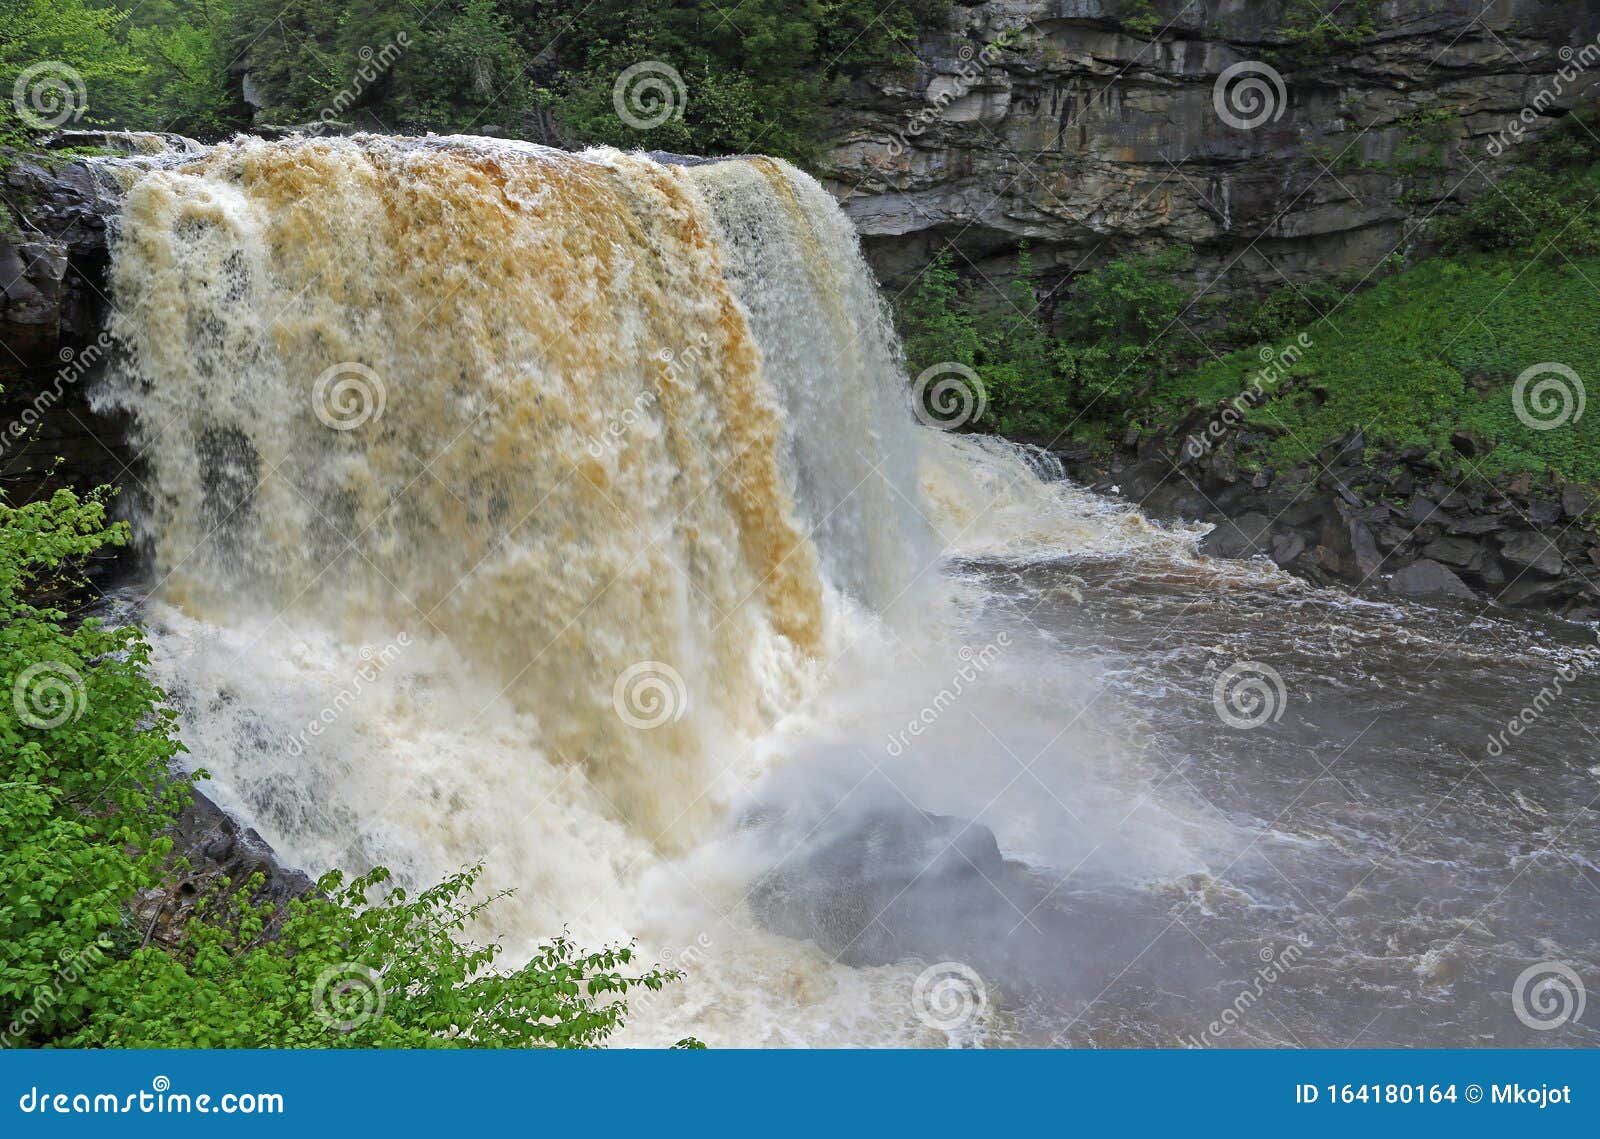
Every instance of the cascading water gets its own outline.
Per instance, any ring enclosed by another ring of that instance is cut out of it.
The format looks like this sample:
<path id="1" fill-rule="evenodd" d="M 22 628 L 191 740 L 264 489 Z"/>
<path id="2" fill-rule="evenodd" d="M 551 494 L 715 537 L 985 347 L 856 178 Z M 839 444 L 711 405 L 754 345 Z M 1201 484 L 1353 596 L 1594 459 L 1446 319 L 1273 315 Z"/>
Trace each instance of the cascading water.
<path id="1" fill-rule="evenodd" d="M 115 328 L 129 354 L 95 398 L 132 414 L 149 474 L 141 531 L 152 544 L 155 663 L 219 797 L 307 870 L 385 864 L 412 882 L 485 861 L 489 888 L 515 889 L 487 918 L 513 961 L 565 925 L 586 944 L 637 935 L 645 957 L 685 968 L 689 981 L 636 1001 L 627 1040 L 660 1045 L 692 1033 L 716 1045 L 1001 1041 L 1172 1044 L 1210 1019 L 1234 962 L 1195 949 L 1195 936 L 1247 963 L 1302 933 L 1401 1001 L 1443 969 L 1437 938 L 1393 969 L 1319 925 L 1277 867 L 1358 878 L 1330 848 L 1371 819 L 1291 832 L 1228 797 L 1235 786 L 1267 787 L 1293 750 L 1222 738 L 1191 658 L 1260 619 L 1234 616 L 1225 599 L 1272 591 L 1282 621 L 1367 622 L 1366 609 L 1299 591 L 1266 565 L 1208 568 L 1193 557 L 1194 538 L 1050 479 L 1049 458 L 1000 442 L 925 430 L 908 413 L 899 351 L 849 226 L 811 178 L 764 158 L 682 166 L 610 151 L 577 155 L 480 139 L 236 142 L 131 175 L 114 257 Z M 985 982 L 977 1005 L 949 1020 L 924 963 L 953 960 Z M 1162 640 L 1190 612 L 1201 618 L 1176 644 Z M 1239 1041 L 1278 1040 L 1269 1024 Z"/>
<path id="2" fill-rule="evenodd" d="M 149 612 L 161 676 L 184 715 L 186 741 L 222 800 L 308 869 L 385 864 L 416 881 L 483 859 L 490 886 L 517 890 L 492 919 L 512 958 L 565 925 L 589 942 L 636 934 L 647 954 L 687 968 L 690 981 L 637 1007 L 631 1039 L 662 1043 L 692 1031 L 715 1043 L 934 1042 L 944 1034 L 910 999 L 919 965 L 863 963 L 861 952 L 778 935 L 782 919 L 755 920 L 750 898 L 817 821 L 856 818 L 866 797 L 983 820 L 1009 853 L 1057 866 L 1108 858 L 1133 877 L 1186 871 L 1215 831 L 1166 799 L 1129 824 L 1122 802 L 1148 776 L 1135 725 L 1086 704 L 1068 723 L 1061 694 L 1091 688 L 1053 636 L 1001 605 L 942 559 L 1141 544 L 1181 550 L 1187 539 L 1042 483 L 1017 448 L 950 437 L 914 424 L 892 332 L 847 222 L 814 181 L 771 159 L 677 166 L 606 150 L 578 155 L 480 139 L 357 140 L 231 143 L 132 180 L 114 253 L 115 325 L 128 359 L 95 398 L 131 413 L 149 472 L 145 508 L 157 582 Z M 908 749 L 906 731 L 955 677 L 974 702 Z M 779 804 L 783 826 L 740 826 Z"/>

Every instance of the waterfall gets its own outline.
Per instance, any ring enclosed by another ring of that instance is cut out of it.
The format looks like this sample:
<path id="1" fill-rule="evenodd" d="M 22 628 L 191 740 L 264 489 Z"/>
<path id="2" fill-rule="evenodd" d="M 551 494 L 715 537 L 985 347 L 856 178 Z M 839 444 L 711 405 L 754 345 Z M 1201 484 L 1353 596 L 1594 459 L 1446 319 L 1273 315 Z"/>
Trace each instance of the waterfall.
<path id="1" fill-rule="evenodd" d="M 696 1031 L 720 1043 L 928 1042 L 907 1006 L 908 967 L 845 968 L 814 945 L 765 931 L 744 906 L 752 881 L 784 851 L 752 851 L 736 824 L 771 772 L 787 767 L 888 772 L 936 809 L 958 810 L 990 769 L 969 762 L 992 741 L 953 724 L 946 753 L 885 754 L 882 743 L 970 657 L 964 584 L 941 571 L 946 555 L 1005 557 L 1062 543 L 1180 542 L 1037 478 L 1038 458 L 998 442 L 960 439 L 915 424 L 893 330 L 847 221 L 814 180 L 769 158 L 678 164 L 604 149 L 577 154 L 482 138 L 239 140 L 119 175 L 127 187 L 113 252 L 114 332 L 127 351 L 94 400 L 130 415 L 142 460 L 139 531 L 150 547 L 153 665 L 183 717 L 185 740 L 220 800 L 308 870 L 385 864 L 413 883 L 483 860 L 489 886 L 517 892 L 492 919 L 512 961 L 564 925 L 587 942 L 638 934 L 646 954 L 690 970 L 693 984 L 636 1010 L 654 1043 Z M 1036 774 L 1080 763 L 1077 737 L 1048 724 L 1058 658 L 1034 656 L 1021 635 L 985 675 L 1003 729 L 1037 753 Z M 1036 797 L 1019 805 L 1025 847 L 1048 841 Z M 1095 838 L 1089 824 L 1067 852 L 1039 848 L 1069 865 Z M 1139 840 L 1142 857 L 1169 844 L 1160 829 Z"/>
<path id="2" fill-rule="evenodd" d="M 242 604 L 311 615 L 332 628 L 405 630 L 444 637 L 513 708 L 537 718 L 542 749 L 585 766 L 628 821 L 653 842 L 682 846 L 705 818 L 705 758 L 725 739 L 748 739 L 806 691 L 825 638 L 819 543 L 848 588 L 883 587 L 885 554 L 851 560 L 869 526 L 879 546 L 907 540 L 866 519 L 912 487 L 904 452 L 885 456 L 875 428 L 896 410 L 892 350 L 878 313 L 856 325 L 837 284 L 811 281 L 797 259 L 808 250 L 859 291 L 871 288 L 848 231 L 811 181 L 771 160 L 687 169 L 609 151 L 577 157 L 527 145 L 367 139 L 221 145 L 201 161 L 149 174 L 128 193 L 115 260 L 116 329 L 134 363 L 108 398 L 135 415 L 151 471 L 156 567 L 168 593 L 211 613 Z M 790 311 L 759 313 L 778 332 L 765 360 L 728 269 L 728 249 L 745 275 L 772 250 Z M 668 701 L 667 721 L 643 733 L 612 710 L 615 681 L 633 668 L 638 686 L 623 698 Z M 837 464 L 783 427 L 784 410 L 850 439 Z M 795 303 L 826 292 L 825 329 L 808 328 Z M 824 330 L 839 359 L 799 341 Z M 755 218 L 761 229 L 726 240 L 720 235 Z"/>

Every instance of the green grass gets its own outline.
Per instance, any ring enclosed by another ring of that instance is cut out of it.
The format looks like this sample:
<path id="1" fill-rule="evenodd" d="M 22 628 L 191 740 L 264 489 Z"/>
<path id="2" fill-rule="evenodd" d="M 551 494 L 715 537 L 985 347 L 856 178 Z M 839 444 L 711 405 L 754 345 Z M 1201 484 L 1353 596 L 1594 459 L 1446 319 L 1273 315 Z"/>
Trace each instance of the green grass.
<path id="1" fill-rule="evenodd" d="M 1286 469 L 1309 459 L 1312 452 L 1354 427 L 1364 428 L 1369 444 L 1421 445 L 1445 454 L 1453 432 L 1471 431 L 1488 447 L 1475 462 L 1485 474 L 1552 470 L 1570 479 L 1600 483 L 1600 406 L 1561 426 L 1537 431 L 1517 418 L 1513 400 L 1514 381 L 1527 368 L 1550 361 L 1574 368 L 1588 393 L 1600 398 L 1600 256 L 1572 257 L 1552 246 L 1536 256 L 1521 252 L 1483 252 L 1426 262 L 1343 302 L 1328 318 L 1304 327 L 1313 345 L 1246 421 L 1280 433 L 1250 456 L 1256 464 Z M 1196 404 L 1211 405 L 1248 389 L 1262 363 L 1257 348 L 1237 352 L 1190 373 L 1168 377 L 1149 393 L 1150 402 L 1168 417 Z"/>

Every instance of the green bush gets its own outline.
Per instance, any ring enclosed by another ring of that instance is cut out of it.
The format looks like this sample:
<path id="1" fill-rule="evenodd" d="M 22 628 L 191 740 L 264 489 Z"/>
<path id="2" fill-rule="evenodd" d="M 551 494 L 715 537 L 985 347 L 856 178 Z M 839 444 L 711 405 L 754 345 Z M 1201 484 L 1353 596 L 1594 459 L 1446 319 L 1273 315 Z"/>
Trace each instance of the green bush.
<path id="1" fill-rule="evenodd" d="M 958 279 L 948 252 L 939 254 L 897 308 L 897 319 L 913 377 L 936 362 L 949 361 L 975 368 L 983 385 L 988 409 L 976 427 L 1017 436 L 1051 439 L 1071 430 L 1090 429 L 1139 406 L 1139 394 L 1178 360 L 1184 334 L 1175 319 L 1190 295 L 1170 278 L 1188 265 L 1185 251 L 1124 258 L 1079 278 L 1057 304 L 1053 331 L 1039 300 L 1031 257 L 1025 247 L 1019 253 L 1017 271 L 1000 304 L 986 285 L 966 286 Z"/>
<path id="2" fill-rule="evenodd" d="M 123 10 L 84 0 L 13 0 L 0 7 L 0 83 L 6 91 L 26 69 L 48 61 L 70 67 L 82 82 L 88 110 L 67 125 L 174 130 L 210 137 L 248 126 L 256 113 L 243 102 L 242 77 L 248 75 L 264 121 L 287 126 L 329 120 L 396 132 L 522 130 L 535 107 L 553 113 L 571 141 L 708 154 L 762 152 L 800 160 L 815 158 L 824 126 L 848 80 L 870 70 L 912 66 L 910 47 L 922 29 L 945 21 L 949 0 L 749 0 L 719 8 L 689 0 L 602 0 L 576 5 L 563 0 L 448 0 L 416 7 L 379 0 L 144 0 Z M 677 111 L 650 129 L 638 130 L 617 114 L 613 89 L 624 70 L 647 61 L 672 68 L 683 88 Z M 25 143 L 30 132 L 8 103 L 0 106 L 0 142 Z"/>
<path id="3" fill-rule="evenodd" d="M 875 69 L 905 69 L 915 62 L 909 50 L 921 29 L 945 21 L 949 0 L 748 0 L 722 11 L 690 0 L 595 0 L 570 17 L 570 29 L 559 41 L 555 72 L 536 95 L 580 141 L 701 154 L 769 153 L 803 162 L 815 159 L 821 132 L 849 77 Z M 616 79 L 628 68 L 649 61 L 672 67 L 684 85 L 680 112 L 645 130 L 619 116 L 613 100 Z M 534 4 L 551 9 L 546 19 L 567 21 L 565 4 Z"/>

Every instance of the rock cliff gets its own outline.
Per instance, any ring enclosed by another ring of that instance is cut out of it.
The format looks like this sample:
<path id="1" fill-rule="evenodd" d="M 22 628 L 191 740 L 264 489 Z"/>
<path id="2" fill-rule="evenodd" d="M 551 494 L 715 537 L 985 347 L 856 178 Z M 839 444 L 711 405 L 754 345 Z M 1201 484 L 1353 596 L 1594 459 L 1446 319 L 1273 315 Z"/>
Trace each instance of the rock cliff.
<path id="1" fill-rule="evenodd" d="M 959 250 L 958 268 L 1002 281 L 1021 242 L 1029 242 L 1037 268 L 1053 283 L 1130 251 L 1179 244 L 1194 248 L 1196 280 L 1223 295 L 1368 272 L 1391 253 L 1407 254 L 1427 240 L 1427 219 L 1488 190 L 1507 154 L 1593 92 L 1600 69 L 1600 5 L 1549 0 L 1395 0 L 1315 6 L 1304 0 L 992 0 L 955 6 L 955 30 L 922 40 L 915 76 L 859 81 L 838 121 L 824 172 L 865 239 L 873 265 L 889 284 L 903 284 L 948 240 Z"/>

